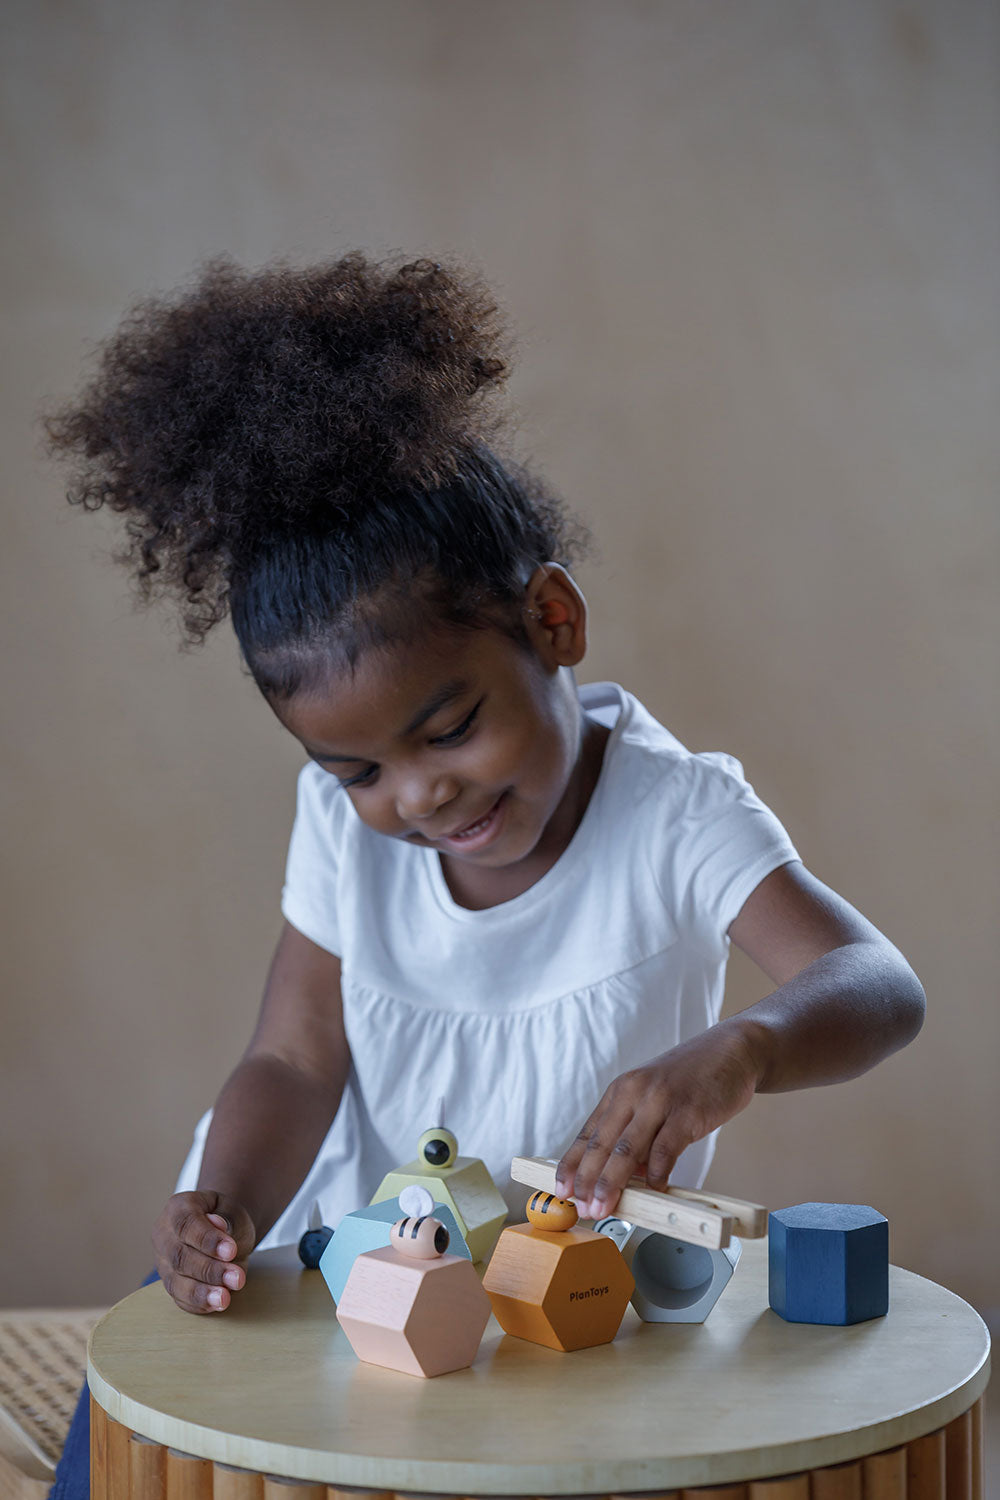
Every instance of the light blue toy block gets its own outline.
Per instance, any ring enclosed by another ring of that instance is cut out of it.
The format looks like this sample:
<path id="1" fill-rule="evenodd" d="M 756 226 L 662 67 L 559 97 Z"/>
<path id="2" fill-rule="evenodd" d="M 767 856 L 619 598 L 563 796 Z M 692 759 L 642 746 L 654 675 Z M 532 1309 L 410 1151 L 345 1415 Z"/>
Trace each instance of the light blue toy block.
<path id="1" fill-rule="evenodd" d="M 820 1324 L 847 1325 L 885 1315 L 888 1309 L 888 1219 L 869 1206 L 845 1204 L 806 1203 L 769 1214 L 769 1306 L 787 1321 Z"/>
<path id="2" fill-rule="evenodd" d="M 389 1245 L 392 1224 L 407 1216 L 400 1208 L 398 1199 L 394 1198 L 363 1207 L 345 1216 L 330 1240 L 319 1262 L 319 1268 L 335 1302 L 339 1302 L 356 1257 L 362 1253 Z M 471 1260 L 471 1256 L 453 1213 L 447 1205 L 435 1203 L 431 1212 L 433 1216 L 443 1223 L 450 1236 L 449 1253 Z"/>

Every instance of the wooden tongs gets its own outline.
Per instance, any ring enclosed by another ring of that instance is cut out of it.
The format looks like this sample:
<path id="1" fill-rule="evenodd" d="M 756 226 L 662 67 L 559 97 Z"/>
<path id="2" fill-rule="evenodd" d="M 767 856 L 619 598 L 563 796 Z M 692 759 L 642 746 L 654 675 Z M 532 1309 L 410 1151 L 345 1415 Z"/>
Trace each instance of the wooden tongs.
<path id="1" fill-rule="evenodd" d="M 611 1217 L 690 1243 L 699 1244 L 711 1249 L 724 1249 L 734 1233 L 746 1239 L 763 1238 L 767 1232 L 768 1211 L 763 1206 L 716 1194 L 693 1189 L 669 1186 L 665 1191 L 653 1191 L 639 1178 L 633 1178 L 622 1192 Z M 515 1157 L 511 1164 L 511 1179 L 531 1188 L 555 1194 L 557 1161 L 538 1157 Z"/>

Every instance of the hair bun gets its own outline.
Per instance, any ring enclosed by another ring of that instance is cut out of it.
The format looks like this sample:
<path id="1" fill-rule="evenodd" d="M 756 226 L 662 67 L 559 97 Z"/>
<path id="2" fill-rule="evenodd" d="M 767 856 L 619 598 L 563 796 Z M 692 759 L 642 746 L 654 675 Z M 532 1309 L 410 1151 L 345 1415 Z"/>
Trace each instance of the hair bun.
<path id="1" fill-rule="evenodd" d="M 476 273 L 431 259 L 376 261 L 358 252 L 306 269 L 280 263 L 251 272 L 224 258 L 208 264 L 192 286 L 173 298 L 152 298 L 137 305 L 99 352 L 98 373 L 79 399 L 46 422 L 51 448 L 76 463 L 68 498 L 90 509 L 106 505 L 128 516 L 129 555 L 146 594 L 154 583 L 186 595 L 188 629 L 198 635 L 224 613 L 229 571 L 288 528 L 323 528 L 341 510 L 369 504 L 382 492 L 440 485 L 454 473 L 460 454 L 492 437 L 497 425 L 493 400 L 508 371 L 502 322 L 494 297 Z"/>

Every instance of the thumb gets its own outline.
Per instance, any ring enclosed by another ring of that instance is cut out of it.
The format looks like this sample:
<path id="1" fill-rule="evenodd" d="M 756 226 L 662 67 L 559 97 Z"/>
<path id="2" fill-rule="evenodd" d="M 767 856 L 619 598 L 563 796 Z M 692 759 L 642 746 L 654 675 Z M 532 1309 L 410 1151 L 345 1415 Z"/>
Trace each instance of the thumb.
<path id="1" fill-rule="evenodd" d="M 252 1250 L 256 1242 L 256 1231 L 250 1216 L 240 1203 L 213 1193 L 214 1202 L 210 1209 L 206 1209 L 206 1217 L 213 1226 L 231 1238 L 235 1246 L 235 1252 L 231 1258 L 237 1260 L 243 1260 Z"/>

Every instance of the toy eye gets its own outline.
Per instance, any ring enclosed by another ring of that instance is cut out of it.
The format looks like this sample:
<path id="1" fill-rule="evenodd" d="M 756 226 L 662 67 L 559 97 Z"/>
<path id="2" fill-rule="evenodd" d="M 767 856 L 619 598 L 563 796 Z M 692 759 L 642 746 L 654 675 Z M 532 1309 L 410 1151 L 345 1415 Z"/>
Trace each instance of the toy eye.
<path id="1" fill-rule="evenodd" d="M 441 1256 L 447 1251 L 450 1240 L 449 1232 L 441 1221 L 432 1217 L 412 1218 L 397 1220 L 392 1227 L 390 1243 L 394 1249 L 410 1257 L 420 1259 L 431 1259 Z"/>
<path id="2" fill-rule="evenodd" d="M 445 1128 L 438 1126 L 425 1131 L 420 1138 L 418 1145 L 418 1154 L 429 1166 L 440 1169 L 453 1165 L 458 1155 L 458 1142 L 453 1133 Z"/>
<path id="3" fill-rule="evenodd" d="M 578 1211 L 575 1204 L 543 1191 L 537 1191 L 529 1199 L 526 1210 L 528 1221 L 533 1227 L 549 1231 L 565 1231 L 573 1227 L 578 1221 Z"/>

